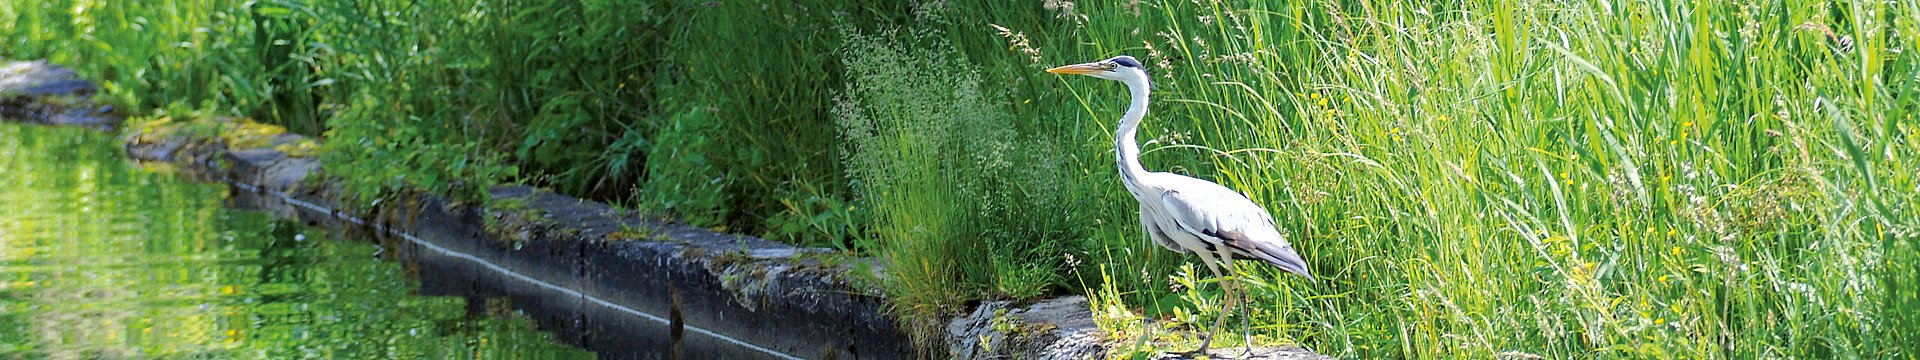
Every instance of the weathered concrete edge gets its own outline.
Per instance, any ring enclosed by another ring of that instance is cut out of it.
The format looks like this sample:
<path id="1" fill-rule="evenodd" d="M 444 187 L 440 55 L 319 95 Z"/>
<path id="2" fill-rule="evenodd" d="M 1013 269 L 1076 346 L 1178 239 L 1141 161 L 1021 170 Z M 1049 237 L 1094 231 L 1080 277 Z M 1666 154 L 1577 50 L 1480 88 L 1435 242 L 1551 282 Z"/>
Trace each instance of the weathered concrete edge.
<path id="1" fill-rule="evenodd" d="M 716 351 L 747 357 L 856 358 L 892 358 L 909 356 L 911 349 L 872 290 L 856 288 L 847 276 L 850 266 L 825 264 L 820 249 L 798 248 L 752 237 L 723 234 L 649 218 L 601 204 L 516 185 L 489 189 L 495 204 L 520 204 L 512 209 L 490 210 L 429 195 L 415 195 L 362 212 L 346 210 L 344 191 L 331 181 L 311 181 L 321 168 L 314 159 L 288 156 L 274 148 L 306 140 L 299 135 L 282 135 L 260 148 L 233 150 L 217 141 L 186 135 L 152 136 L 135 130 L 124 137 L 127 153 L 136 159 L 177 163 L 204 179 L 228 182 L 251 194 L 250 205 L 318 225 L 345 227 L 357 225 L 325 218 L 345 218 L 427 241 L 437 247 L 483 259 L 502 268 L 578 292 L 580 303 L 605 302 L 651 314 L 653 318 L 620 320 L 583 316 L 586 304 L 536 305 L 556 300 L 525 287 L 500 289 L 521 305 L 552 308 L 561 314 L 531 314 L 544 325 L 577 345 L 596 350 L 691 348 L 674 330 L 702 329 L 777 352 L 764 354 L 737 351 L 719 343 L 687 349 L 694 354 Z M 272 194 L 314 205 L 272 204 Z M 402 246 L 410 259 L 428 251 Z M 674 326 L 652 323 L 670 317 Z"/>

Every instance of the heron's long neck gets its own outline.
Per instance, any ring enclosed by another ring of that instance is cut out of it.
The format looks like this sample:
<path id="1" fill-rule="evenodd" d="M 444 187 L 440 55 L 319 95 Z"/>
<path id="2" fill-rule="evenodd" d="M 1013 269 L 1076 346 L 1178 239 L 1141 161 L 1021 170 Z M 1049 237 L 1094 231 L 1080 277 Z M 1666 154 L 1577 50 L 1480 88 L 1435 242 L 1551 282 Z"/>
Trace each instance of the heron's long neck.
<path id="1" fill-rule="evenodd" d="M 1131 188 L 1136 186 L 1140 178 L 1144 177 L 1146 172 L 1139 160 L 1140 151 L 1136 137 L 1138 128 L 1148 110 L 1149 96 L 1149 86 L 1145 78 L 1135 81 L 1126 81 L 1131 97 L 1131 105 L 1120 120 L 1116 135 L 1116 160 L 1124 183 Z"/>

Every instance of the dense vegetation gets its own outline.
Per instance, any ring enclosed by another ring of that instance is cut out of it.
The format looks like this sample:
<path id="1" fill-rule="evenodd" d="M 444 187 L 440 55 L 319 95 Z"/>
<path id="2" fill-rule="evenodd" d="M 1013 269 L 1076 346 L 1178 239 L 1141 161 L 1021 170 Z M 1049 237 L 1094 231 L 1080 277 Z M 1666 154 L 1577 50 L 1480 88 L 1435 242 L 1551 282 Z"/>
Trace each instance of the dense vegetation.
<path id="1" fill-rule="evenodd" d="M 460 2 L 196 0 L 123 7 L 89 0 L 14 0 L 0 4 L 0 56 L 69 63 L 107 84 L 106 97 L 135 112 L 201 110 L 255 118 L 324 137 L 329 174 L 357 183 L 367 203 L 405 188 L 473 196 L 488 183 L 519 182 L 671 214 L 691 223 L 879 256 L 890 265 L 880 283 L 907 315 L 951 314 L 970 300 L 1085 292 L 1114 336 L 1184 348 L 1192 339 L 1135 322 L 1138 313 L 1197 325 L 1216 310 L 1215 290 L 1179 258 L 1143 244 L 1131 203 L 1112 173 L 1112 127 L 1126 100 L 1117 83 L 1044 74 L 1043 68 L 1130 53 L 1151 65 L 1156 103 L 1143 132 L 1146 167 L 1210 178 L 1242 191 L 1271 210 L 1323 281 L 1310 284 L 1244 263 L 1238 279 L 1254 288 L 1251 321 L 1263 342 L 1292 342 L 1344 357 L 1913 357 L 1920 340 L 1920 221 L 1916 220 L 1920 78 L 1920 2 L 1787 0 L 1751 3 L 1486 1 L 1421 4 L 1389 1 L 1295 2 L 1173 0 L 1078 3 L 1053 0 L 1021 2 L 542 0 Z"/>

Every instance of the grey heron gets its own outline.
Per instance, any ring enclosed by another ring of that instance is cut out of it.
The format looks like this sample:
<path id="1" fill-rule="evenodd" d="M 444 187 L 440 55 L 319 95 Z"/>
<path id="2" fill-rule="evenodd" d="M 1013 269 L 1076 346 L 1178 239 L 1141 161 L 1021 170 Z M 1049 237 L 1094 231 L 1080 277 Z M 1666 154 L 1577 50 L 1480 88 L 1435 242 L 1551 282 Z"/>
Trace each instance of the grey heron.
<path id="1" fill-rule="evenodd" d="M 1139 61 L 1129 56 L 1123 55 L 1100 61 L 1058 67 L 1046 70 L 1051 73 L 1084 75 L 1125 83 L 1131 95 L 1131 105 L 1119 121 L 1115 139 L 1116 159 L 1122 183 L 1138 203 L 1140 222 L 1147 237 L 1157 244 L 1175 252 L 1195 254 L 1221 283 L 1227 303 L 1195 353 L 1204 354 L 1218 329 L 1223 325 L 1227 310 L 1235 306 L 1235 291 L 1232 284 L 1221 277 L 1221 267 L 1237 259 L 1261 260 L 1286 272 L 1304 277 L 1310 281 L 1314 279 L 1306 264 L 1277 228 L 1270 214 L 1243 194 L 1209 181 L 1165 172 L 1149 172 L 1140 164 L 1136 133 L 1149 104 L 1149 77 Z"/>

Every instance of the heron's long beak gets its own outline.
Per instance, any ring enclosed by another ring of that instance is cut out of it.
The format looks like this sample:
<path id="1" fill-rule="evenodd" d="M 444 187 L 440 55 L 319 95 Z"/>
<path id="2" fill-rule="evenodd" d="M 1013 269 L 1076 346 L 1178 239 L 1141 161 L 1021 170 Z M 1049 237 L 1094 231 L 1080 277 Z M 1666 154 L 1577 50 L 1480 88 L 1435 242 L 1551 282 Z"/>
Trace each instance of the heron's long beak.
<path id="1" fill-rule="evenodd" d="M 1086 63 L 1062 66 L 1049 69 L 1046 72 L 1057 74 L 1091 74 L 1106 71 L 1101 67 L 1099 62 Z"/>

